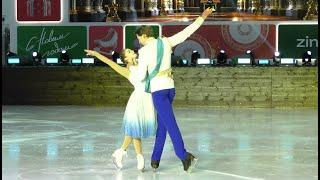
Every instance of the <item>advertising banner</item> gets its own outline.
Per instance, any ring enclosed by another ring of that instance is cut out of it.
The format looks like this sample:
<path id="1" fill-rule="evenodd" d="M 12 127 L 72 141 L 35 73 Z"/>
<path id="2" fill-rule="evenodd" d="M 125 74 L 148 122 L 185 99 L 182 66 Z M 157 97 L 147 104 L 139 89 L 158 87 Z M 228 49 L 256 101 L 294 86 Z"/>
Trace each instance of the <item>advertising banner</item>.
<path id="1" fill-rule="evenodd" d="M 309 50 L 313 53 L 312 54 L 313 58 L 318 57 L 318 25 L 316 24 L 310 24 L 288 25 L 284 25 L 280 24 L 279 26 L 278 43 L 278 49 L 281 54 L 282 57 L 295 58 L 302 58 L 303 53 Z"/>
<path id="2" fill-rule="evenodd" d="M 173 51 L 175 56 L 179 56 L 190 61 L 192 52 L 196 50 L 200 53 L 200 58 L 215 58 L 217 54 L 221 50 L 225 50 L 227 54 L 228 58 L 245 55 L 246 50 L 251 50 L 254 54 L 256 58 L 271 58 L 275 50 L 275 45 L 276 29 L 275 25 L 270 24 L 234 23 L 236 24 L 214 25 L 203 25 L 193 34 L 184 42 L 176 46 Z M 162 28 L 162 35 L 168 37 L 173 35 L 183 30 L 187 26 L 183 25 L 164 25 Z"/>
<path id="3" fill-rule="evenodd" d="M 78 58 L 85 56 L 85 52 L 84 51 L 87 47 L 87 28 L 84 26 L 19 26 L 17 30 L 17 41 L 18 55 L 22 56 L 31 55 L 33 51 L 40 52 L 43 58 L 50 57 L 59 57 L 61 51 L 66 49 L 71 57 Z"/>
<path id="4" fill-rule="evenodd" d="M 62 17 L 61 16 L 61 1 L 59 0 L 16 0 L 17 2 L 17 8 L 16 6 L 17 12 L 17 20 L 20 21 L 60 21 Z"/>
<path id="5" fill-rule="evenodd" d="M 119 53 L 122 51 L 123 47 L 123 30 L 122 26 L 93 26 L 89 27 L 89 48 L 92 50 L 96 51 L 105 56 L 109 58 L 113 57 L 112 56 L 112 51 L 115 51 Z"/>

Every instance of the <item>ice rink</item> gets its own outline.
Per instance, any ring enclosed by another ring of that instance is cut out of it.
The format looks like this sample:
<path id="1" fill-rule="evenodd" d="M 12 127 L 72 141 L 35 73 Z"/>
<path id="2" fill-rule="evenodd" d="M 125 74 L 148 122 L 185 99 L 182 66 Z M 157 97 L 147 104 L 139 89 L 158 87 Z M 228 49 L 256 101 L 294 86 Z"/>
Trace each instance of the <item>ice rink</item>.
<path id="1" fill-rule="evenodd" d="M 128 156 L 124 161 L 124 168 L 120 171 L 116 170 L 110 158 L 113 151 L 121 146 L 123 136 L 121 129 L 124 107 L 51 106 L 2 106 L 2 178 L 6 180 L 100 180 L 104 179 L 127 180 L 171 180 L 199 180 L 276 179 L 294 179 L 303 180 L 318 179 L 318 109 L 243 109 L 205 108 L 175 108 L 176 118 L 183 136 L 186 149 L 191 152 L 199 158 L 197 166 L 190 175 L 184 172 L 181 161 L 175 156 L 171 142 L 168 135 L 159 169 L 155 174 L 150 167 L 150 158 L 154 141 L 154 137 L 142 141 L 146 165 L 145 173 L 139 172 L 136 168 L 136 157 L 132 144 L 129 148 Z"/>

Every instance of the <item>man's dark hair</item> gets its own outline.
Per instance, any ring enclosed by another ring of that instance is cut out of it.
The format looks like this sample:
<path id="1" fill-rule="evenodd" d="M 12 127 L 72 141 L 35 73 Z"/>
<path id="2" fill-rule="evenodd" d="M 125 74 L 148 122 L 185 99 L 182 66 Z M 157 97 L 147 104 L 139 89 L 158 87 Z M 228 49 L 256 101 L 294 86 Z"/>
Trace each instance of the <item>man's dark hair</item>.
<path id="1" fill-rule="evenodd" d="M 152 37 L 153 35 L 153 31 L 151 26 L 142 25 L 142 26 L 137 29 L 135 33 L 136 35 L 141 36 L 144 34 L 148 37 Z"/>

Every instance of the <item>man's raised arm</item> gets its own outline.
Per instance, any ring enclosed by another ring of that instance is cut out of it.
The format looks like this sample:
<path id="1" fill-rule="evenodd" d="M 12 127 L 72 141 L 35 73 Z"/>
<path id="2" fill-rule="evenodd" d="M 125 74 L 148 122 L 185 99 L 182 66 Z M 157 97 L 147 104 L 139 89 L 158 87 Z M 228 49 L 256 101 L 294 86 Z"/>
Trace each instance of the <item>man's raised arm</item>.
<path id="1" fill-rule="evenodd" d="M 176 46 L 176 45 L 181 43 L 183 42 L 195 32 L 203 23 L 206 18 L 212 13 L 212 9 L 211 8 L 207 8 L 202 14 L 201 16 L 196 19 L 193 23 L 180 32 L 170 37 L 168 37 L 168 40 L 172 47 Z"/>

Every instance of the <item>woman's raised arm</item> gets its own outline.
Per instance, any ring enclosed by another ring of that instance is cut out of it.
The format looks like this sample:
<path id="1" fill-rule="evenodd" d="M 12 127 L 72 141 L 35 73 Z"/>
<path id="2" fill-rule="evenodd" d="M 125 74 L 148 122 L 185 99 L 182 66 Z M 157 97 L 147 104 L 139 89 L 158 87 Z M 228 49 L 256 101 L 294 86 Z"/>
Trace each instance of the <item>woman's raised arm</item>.
<path id="1" fill-rule="evenodd" d="M 130 72 L 127 68 L 123 67 L 122 67 L 108 58 L 95 51 L 89 50 L 83 50 L 88 54 L 86 55 L 94 56 L 100 60 L 107 64 L 118 73 L 128 79 L 130 74 Z"/>

